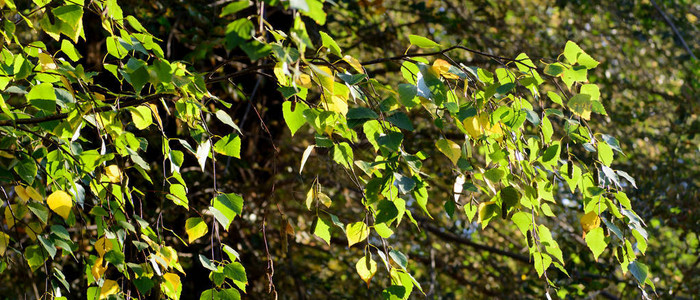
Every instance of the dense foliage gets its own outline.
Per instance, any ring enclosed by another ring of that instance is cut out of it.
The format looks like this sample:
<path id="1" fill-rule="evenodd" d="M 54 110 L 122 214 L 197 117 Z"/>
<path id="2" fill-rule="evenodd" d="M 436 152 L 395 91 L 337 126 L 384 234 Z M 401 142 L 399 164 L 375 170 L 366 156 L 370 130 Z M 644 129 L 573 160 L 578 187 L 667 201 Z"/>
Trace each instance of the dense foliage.
<path id="1" fill-rule="evenodd" d="M 225 299 L 278 297 L 291 298 L 423 297 L 450 298 L 522 297 L 541 298 L 692 296 L 698 292 L 698 167 L 698 75 L 696 24 L 700 8 L 691 1 L 601 4 L 584 1 L 536 1 L 536 6 L 514 1 L 375 1 L 325 2 L 321 0 L 220 1 L 204 4 L 197 1 L 36 0 L 30 1 L 1 0 L 3 47 L 0 57 L 0 183 L 3 193 L 0 273 L 4 282 L 0 294 L 10 297 Z"/>

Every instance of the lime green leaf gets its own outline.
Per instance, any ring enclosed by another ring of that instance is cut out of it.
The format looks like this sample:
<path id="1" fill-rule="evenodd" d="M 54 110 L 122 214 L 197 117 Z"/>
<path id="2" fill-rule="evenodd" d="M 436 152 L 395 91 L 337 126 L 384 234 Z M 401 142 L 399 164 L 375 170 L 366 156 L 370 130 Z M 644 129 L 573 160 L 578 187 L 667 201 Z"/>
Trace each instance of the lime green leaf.
<path id="1" fill-rule="evenodd" d="M 292 105 L 292 101 L 285 101 L 283 104 L 283 116 L 285 121 L 291 132 L 292 136 L 296 133 L 295 132 L 305 124 L 306 124 L 306 120 L 304 117 L 304 111 L 309 109 L 307 105 L 301 102 L 297 102 L 294 110 L 291 109 Z"/>
<path id="2" fill-rule="evenodd" d="M 242 214 L 243 201 L 242 197 L 234 193 L 230 193 L 228 194 L 222 194 L 216 197 L 212 201 L 212 206 L 214 215 L 216 220 L 227 230 L 235 216 Z"/>
<path id="3" fill-rule="evenodd" d="M 186 220 L 185 229 L 188 236 L 188 242 L 191 243 L 204 235 L 208 232 L 208 227 L 202 219 L 198 217 L 194 217 Z"/>
<path id="4" fill-rule="evenodd" d="M 323 216 L 318 216 L 316 225 L 314 228 L 314 234 L 326 242 L 326 244 L 330 245 L 330 241 L 331 235 L 330 228 L 331 222 L 327 217 Z"/>
<path id="5" fill-rule="evenodd" d="M 613 160 L 613 151 L 611 147 L 606 143 L 597 143 L 598 149 L 598 159 L 605 165 L 609 167 Z"/>
<path id="6" fill-rule="evenodd" d="M 438 150 L 447 156 L 453 163 L 455 166 L 461 155 L 461 150 L 460 146 L 456 143 L 450 140 L 446 139 L 439 139 L 435 144 Z"/>
<path id="7" fill-rule="evenodd" d="M 368 288 L 371 280 L 377 272 L 377 263 L 373 260 L 368 255 L 364 255 L 356 264 L 356 270 L 359 275 L 363 281 L 367 284 Z"/>
<path id="8" fill-rule="evenodd" d="M 82 56 L 80 55 L 78 51 L 73 44 L 69 40 L 65 39 L 63 39 L 61 43 L 61 51 L 68 56 L 68 58 L 74 62 L 79 60 Z"/>
<path id="9" fill-rule="evenodd" d="M 153 123 L 151 109 L 147 106 L 139 106 L 137 107 L 132 107 L 130 110 L 133 122 L 136 127 L 140 130 L 146 129 L 148 127 Z"/>
<path id="10" fill-rule="evenodd" d="M 48 254 L 40 246 L 35 244 L 27 247 L 25 249 L 24 255 L 32 271 L 36 271 L 39 267 L 43 266 L 44 262 L 48 259 Z"/>
<path id="11" fill-rule="evenodd" d="M 221 13 L 220 13 L 219 17 L 223 17 L 232 14 L 234 14 L 250 6 L 250 4 L 249 0 L 243 0 L 241 1 L 236 1 L 228 4 L 223 8 Z"/>
<path id="12" fill-rule="evenodd" d="M 222 138 L 217 141 L 214 146 L 214 150 L 218 153 L 237 158 L 240 158 L 241 141 L 239 136 L 235 134 L 230 134 Z"/>
<path id="13" fill-rule="evenodd" d="M 333 152 L 333 160 L 337 163 L 351 170 L 354 159 L 353 158 L 353 152 L 351 148 L 348 143 L 344 142 L 334 145 Z"/>
<path id="14" fill-rule="evenodd" d="M 56 97 L 53 86 L 49 83 L 43 83 L 33 87 L 30 92 L 26 94 L 26 97 L 30 104 L 31 104 L 42 110 L 49 112 L 54 112 L 56 109 Z"/>
<path id="15" fill-rule="evenodd" d="M 332 37 L 331 37 L 326 33 L 322 31 L 318 32 L 321 36 L 322 41 L 322 45 L 328 49 L 333 54 L 337 55 L 338 57 L 342 57 L 341 49 L 340 48 L 337 44 Z"/>
<path id="16" fill-rule="evenodd" d="M 370 232 L 370 228 L 363 222 L 354 222 L 356 223 L 346 224 L 346 234 L 348 241 L 348 246 L 350 247 L 353 245 L 363 241 L 368 237 Z"/>
<path id="17" fill-rule="evenodd" d="M 605 240 L 604 231 L 602 227 L 596 227 L 586 234 L 585 240 L 587 245 L 592 252 L 596 261 L 600 255 L 604 251 L 607 246 L 607 244 Z"/>
<path id="18" fill-rule="evenodd" d="M 171 193 L 166 196 L 166 197 L 174 202 L 174 204 L 179 205 L 187 209 L 189 208 L 188 205 L 188 201 L 186 188 L 184 185 L 178 184 L 172 184 L 169 188 L 169 192 Z"/>
<path id="19" fill-rule="evenodd" d="M 228 264 L 224 267 L 224 273 L 226 277 L 234 281 L 234 284 L 240 289 L 245 292 L 248 281 L 245 269 L 241 263 L 237 262 L 233 262 Z"/>
<path id="20" fill-rule="evenodd" d="M 421 36 L 415 35 L 409 35 L 409 40 L 411 44 L 422 48 L 432 48 L 439 47 L 441 46 L 437 43 L 427 38 Z"/>

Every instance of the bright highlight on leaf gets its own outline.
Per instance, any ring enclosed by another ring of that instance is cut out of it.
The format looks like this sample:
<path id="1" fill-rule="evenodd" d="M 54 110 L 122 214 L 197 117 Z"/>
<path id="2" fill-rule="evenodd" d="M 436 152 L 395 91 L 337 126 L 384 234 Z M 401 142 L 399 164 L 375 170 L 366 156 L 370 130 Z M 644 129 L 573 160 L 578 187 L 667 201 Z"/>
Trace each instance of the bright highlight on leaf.
<path id="1" fill-rule="evenodd" d="M 346 224 L 346 234 L 348 242 L 348 246 L 350 247 L 353 245 L 363 241 L 368 237 L 370 232 L 370 228 L 363 222 L 354 222 L 356 223 Z"/>
<path id="2" fill-rule="evenodd" d="M 461 150 L 460 146 L 456 143 L 450 140 L 446 139 L 442 139 L 437 141 L 435 145 L 439 151 L 446 155 L 455 166 L 458 161 L 461 156 Z"/>
<path id="3" fill-rule="evenodd" d="M 123 177 L 122 172 L 118 166 L 116 165 L 110 165 L 105 168 L 105 174 L 110 183 L 119 183 L 122 181 Z"/>
<path id="4" fill-rule="evenodd" d="M 188 243 L 191 243 L 203 236 L 208 232 L 208 227 L 202 219 L 198 217 L 194 217 L 186 220 L 185 229 L 188 236 Z"/>
<path id="5" fill-rule="evenodd" d="M 73 205 L 72 199 L 70 195 L 64 191 L 58 190 L 49 195 L 46 201 L 49 208 L 59 215 L 65 219 L 68 219 Z"/>
<path id="6" fill-rule="evenodd" d="M 108 298 L 108 296 L 117 294 L 119 291 L 119 285 L 117 281 L 106 279 L 108 280 L 105 280 L 100 290 L 100 299 L 104 299 Z"/>
<path id="7" fill-rule="evenodd" d="M 113 246 L 112 241 L 103 236 L 95 242 L 94 247 L 99 256 L 99 257 L 103 257 L 105 253 L 110 252 L 113 248 Z"/>
<path id="8" fill-rule="evenodd" d="M 586 243 L 593 254 L 596 261 L 597 261 L 599 256 L 600 256 L 607 246 L 605 239 L 604 231 L 601 227 L 596 227 L 587 234 L 585 238 Z"/>

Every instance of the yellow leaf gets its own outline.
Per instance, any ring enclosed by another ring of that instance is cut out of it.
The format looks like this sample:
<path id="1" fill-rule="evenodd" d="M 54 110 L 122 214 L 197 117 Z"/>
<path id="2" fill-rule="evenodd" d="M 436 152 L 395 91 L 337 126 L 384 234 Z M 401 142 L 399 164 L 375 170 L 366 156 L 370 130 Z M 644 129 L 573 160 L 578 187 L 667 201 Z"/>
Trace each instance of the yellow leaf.
<path id="1" fill-rule="evenodd" d="M 100 295 L 99 299 L 104 299 L 108 298 L 109 295 L 113 295 L 118 293 L 119 291 L 119 286 L 117 282 L 116 281 L 107 279 L 103 284 L 103 285 L 100 290 Z"/>
<path id="2" fill-rule="evenodd" d="M 15 224 L 15 219 L 13 216 L 13 210 L 16 214 L 17 210 L 17 204 L 12 204 L 10 208 L 10 206 L 5 207 L 4 216 L 5 221 L 8 227 L 8 228 L 12 228 Z M 19 216 L 16 217 L 20 218 Z"/>
<path id="3" fill-rule="evenodd" d="M 334 95 L 335 96 L 325 98 L 325 100 L 322 100 L 322 104 L 325 110 L 332 111 L 337 112 L 343 115 L 344 117 L 347 113 L 349 108 L 347 102 L 340 98 Z"/>
<path id="4" fill-rule="evenodd" d="M 305 74 L 299 74 L 295 79 L 294 81 L 296 85 L 305 88 L 312 88 L 313 86 L 310 75 Z"/>
<path id="5" fill-rule="evenodd" d="M 33 187 L 29 186 L 25 188 L 25 191 L 27 195 L 36 201 L 40 201 L 39 202 L 43 201 L 43 198 Z"/>
<path id="6" fill-rule="evenodd" d="M 459 79 L 459 76 L 449 72 L 450 68 L 452 65 L 446 61 L 442 59 L 437 59 L 433 64 L 433 66 L 432 66 L 434 70 L 437 74 L 442 76 L 447 79 Z"/>
<path id="7" fill-rule="evenodd" d="M 149 106 L 151 110 L 153 116 L 156 120 L 158 124 L 159 128 L 161 128 L 162 130 L 163 124 L 162 126 L 162 121 L 159 115 L 158 109 L 156 105 L 152 103 L 149 103 Z"/>
<path id="8" fill-rule="evenodd" d="M 18 185 L 14 187 L 15 192 L 20 199 L 22 204 L 25 204 L 30 198 L 24 187 Z"/>
<path id="9" fill-rule="evenodd" d="M 356 271 L 360 276 L 362 280 L 366 282 L 368 289 L 371 280 L 377 271 L 377 263 L 373 260 L 367 256 L 363 256 L 356 264 Z"/>
<path id="10" fill-rule="evenodd" d="M 4 256 L 4 254 L 10 241 L 10 236 L 3 232 L 0 232 L 0 256 Z"/>
<path id="11" fill-rule="evenodd" d="M 359 73 L 363 74 L 365 73 L 363 68 L 360 62 L 356 59 L 355 58 L 348 55 L 345 55 L 343 58 L 345 61 Z"/>
<path id="12" fill-rule="evenodd" d="M 107 269 L 107 268 L 108 267 L 103 265 L 103 259 L 104 258 L 101 257 L 97 258 L 94 264 L 91 268 L 91 272 L 95 281 L 99 280 L 103 276 Z"/>
<path id="13" fill-rule="evenodd" d="M 73 204 L 71 196 L 67 193 L 60 190 L 58 190 L 49 195 L 46 201 L 50 209 L 65 219 L 69 217 Z"/>
<path id="14" fill-rule="evenodd" d="M 27 236 L 33 241 L 36 241 L 37 237 L 36 238 L 36 233 L 41 233 L 43 229 L 43 223 L 37 222 L 30 222 L 26 225 L 28 226 L 23 227 L 25 231 Z"/>
<path id="15" fill-rule="evenodd" d="M 105 237 L 102 237 L 95 242 L 94 247 L 100 257 L 103 257 L 106 252 L 108 252 L 113 249 L 113 245 L 111 241 Z"/>
<path id="16" fill-rule="evenodd" d="M 208 227 L 202 219 L 198 217 L 194 217 L 186 220 L 185 229 L 188 236 L 188 242 L 191 243 L 204 235 L 208 232 Z"/>
<path id="17" fill-rule="evenodd" d="M 585 239 L 585 234 L 594 229 L 599 227 L 601 221 L 599 216 L 593 211 L 591 211 L 583 216 L 580 220 L 581 225 L 584 231 L 584 237 Z"/>
<path id="18" fill-rule="evenodd" d="M 289 74 L 289 73 L 286 62 L 277 62 L 273 70 L 273 72 L 278 81 L 280 85 L 284 86 L 288 86 L 289 84 L 289 77 L 286 75 Z"/>
<path id="19" fill-rule="evenodd" d="M 456 143 L 450 140 L 446 139 L 441 139 L 436 142 L 436 146 L 440 152 L 444 154 L 456 165 L 458 161 L 461 156 L 461 150 L 460 146 Z"/>
<path id="20" fill-rule="evenodd" d="M 118 166 L 116 165 L 110 165 L 105 168 L 105 174 L 110 182 L 113 183 L 119 183 L 122 181 L 123 177 L 122 173 Z"/>
<path id="21" fill-rule="evenodd" d="M 478 118 L 476 116 L 467 118 L 463 121 L 463 125 L 469 134 L 472 138 L 476 139 L 480 137 L 482 133 L 482 128 Z"/>
<path id="22" fill-rule="evenodd" d="M 162 258 L 166 261 L 169 266 L 171 266 L 177 263 L 178 261 L 178 254 L 176 250 L 170 246 L 166 246 L 162 248 L 161 247 L 160 253 Z"/>
<path id="23" fill-rule="evenodd" d="M 180 278 L 177 274 L 173 273 L 167 273 L 163 275 L 163 279 L 170 284 L 171 284 L 174 290 L 178 290 L 180 288 L 180 284 L 181 284 Z"/>
<path id="24" fill-rule="evenodd" d="M 58 68 L 57 67 L 53 59 L 49 54 L 43 53 L 43 52 L 38 54 L 39 62 L 41 66 L 42 71 L 50 70 L 54 70 Z"/>

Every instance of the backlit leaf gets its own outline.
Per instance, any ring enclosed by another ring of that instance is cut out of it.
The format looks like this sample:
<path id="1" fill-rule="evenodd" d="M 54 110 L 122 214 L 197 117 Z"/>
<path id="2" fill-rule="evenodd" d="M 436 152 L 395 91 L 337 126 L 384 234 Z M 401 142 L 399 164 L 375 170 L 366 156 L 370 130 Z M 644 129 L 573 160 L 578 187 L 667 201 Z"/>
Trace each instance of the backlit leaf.
<path id="1" fill-rule="evenodd" d="M 208 232 L 208 228 L 205 222 L 201 218 L 197 217 L 193 217 L 186 220 L 185 229 L 188 236 L 188 242 L 191 243 L 203 236 Z"/>
<path id="2" fill-rule="evenodd" d="M 56 190 L 52 194 L 48 196 L 46 201 L 50 209 L 65 219 L 68 219 L 73 205 L 72 197 L 67 193 L 60 190 Z"/>
<path id="3" fill-rule="evenodd" d="M 346 234 L 348 242 L 348 246 L 350 247 L 353 245 L 363 241 L 368 237 L 370 232 L 370 228 L 363 222 L 354 222 L 346 225 Z"/>
<path id="4" fill-rule="evenodd" d="M 366 255 L 361 258 L 356 264 L 356 271 L 360 276 L 362 280 L 366 283 L 368 288 L 371 280 L 377 272 L 377 263 L 368 256 Z"/>

